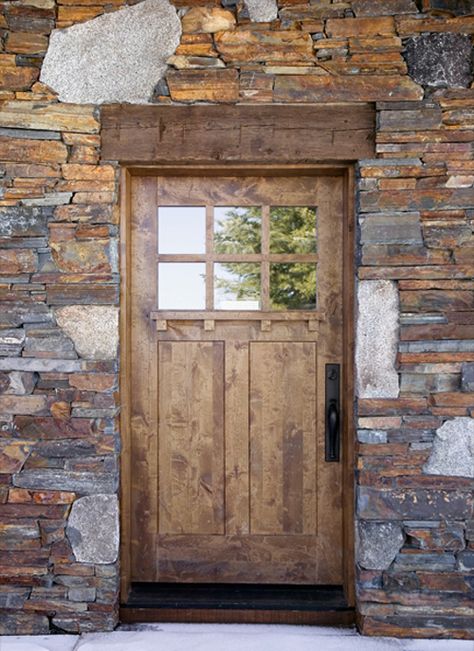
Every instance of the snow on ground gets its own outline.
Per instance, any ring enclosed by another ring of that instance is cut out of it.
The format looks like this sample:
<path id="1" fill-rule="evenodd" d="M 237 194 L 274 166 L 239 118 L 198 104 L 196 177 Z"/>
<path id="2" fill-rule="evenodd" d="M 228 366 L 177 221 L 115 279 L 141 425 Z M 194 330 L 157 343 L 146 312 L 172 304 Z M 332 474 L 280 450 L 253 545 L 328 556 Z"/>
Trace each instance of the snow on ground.
<path id="1" fill-rule="evenodd" d="M 301 626 L 259 625 L 160 624 L 150 625 L 144 625 L 124 626 L 114 633 L 85 634 L 81 636 L 0 636 L 0 651 L 474 651 L 474 641 L 448 640 L 418 640 L 362 637 L 353 629 Z"/>

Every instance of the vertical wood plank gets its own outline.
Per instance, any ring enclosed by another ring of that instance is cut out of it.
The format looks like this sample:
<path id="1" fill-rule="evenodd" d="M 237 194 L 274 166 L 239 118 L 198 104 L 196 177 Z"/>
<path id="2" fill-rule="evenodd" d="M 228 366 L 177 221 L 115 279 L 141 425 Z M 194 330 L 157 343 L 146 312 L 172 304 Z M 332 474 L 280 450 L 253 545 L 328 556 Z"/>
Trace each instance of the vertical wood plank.
<path id="1" fill-rule="evenodd" d="M 250 398 L 251 498 L 251 532 L 255 533 L 315 533 L 316 494 L 315 489 L 316 457 L 315 452 L 316 424 L 315 420 L 316 398 L 315 384 L 316 356 L 315 343 L 281 342 L 259 342 L 250 344 Z"/>
<path id="2" fill-rule="evenodd" d="M 191 533 L 214 534 L 224 533 L 223 402 L 223 342 L 159 342 L 159 406 L 160 416 L 159 429 L 160 451 L 160 534 Z"/>
<path id="3" fill-rule="evenodd" d="M 130 421 L 131 391 L 130 379 L 131 369 L 131 346 L 130 325 L 131 321 L 130 298 L 131 250 L 130 223 L 132 210 L 131 203 L 131 178 L 128 170 L 122 168 L 120 178 L 120 197 L 121 209 L 120 232 L 120 270 L 121 274 L 120 297 L 120 348 L 121 352 L 120 369 L 120 399 L 121 409 L 120 418 L 121 440 L 121 503 L 120 514 L 121 536 L 121 551 L 120 555 L 121 567 L 121 603 L 127 601 L 131 580 L 131 565 L 132 561 L 131 550 L 131 501 L 132 497 L 131 482 L 131 462 L 132 464 Z"/>
<path id="4" fill-rule="evenodd" d="M 225 396 L 226 468 L 225 491 L 226 513 L 226 534 L 249 534 L 249 417 L 248 413 L 249 373 L 249 345 L 247 341 L 231 340 L 226 342 L 225 351 L 225 383 L 226 391 Z"/>
<path id="5" fill-rule="evenodd" d="M 156 211 L 157 179 L 152 177 L 133 177 L 132 184 L 131 257 L 133 261 L 130 290 L 131 308 L 131 328 L 132 334 L 130 382 L 133 389 L 130 418 L 132 459 L 131 472 L 132 494 L 131 508 L 132 518 L 132 579 L 136 581 L 147 580 L 154 577 L 150 559 L 154 559 L 157 528 L 157 502 L 158 488 L 157 475 L 156 394 L 155 329 L 147 315 L 156 305 L 157 282 L 156 267 L 157 236 Z"/>
<path id="6" fill-rule="evenodd" d="M 319 408 L 318 427 L 318 465 L 319 469 L 317 486 L 318 494 L 318 530 L 325 533 L 320 539 L 320 558 L 326 569 L 328 575 L 336 577 L 342 582 L 343 576 L 343 558 L 342 535 L 343 524 L 342 511 L 342 463 L 325 463 L 325 403 L 325 363 L 343 363 L 343 303 L 342 299 L 343 283 L 342 245 L 343 241 L 343 177 L 326 177 L 317 179 L 319 200 L 317 212 L 318 250 L 322 254 L 318 263 L 317 285 L 319 308 L 325 311 L 327 318 L 320 323 L 320 352 L 318 360 L 318 386 L 321 387 L 318 403 Z M 339 421 L 343 423 L 343 413 Z"/>

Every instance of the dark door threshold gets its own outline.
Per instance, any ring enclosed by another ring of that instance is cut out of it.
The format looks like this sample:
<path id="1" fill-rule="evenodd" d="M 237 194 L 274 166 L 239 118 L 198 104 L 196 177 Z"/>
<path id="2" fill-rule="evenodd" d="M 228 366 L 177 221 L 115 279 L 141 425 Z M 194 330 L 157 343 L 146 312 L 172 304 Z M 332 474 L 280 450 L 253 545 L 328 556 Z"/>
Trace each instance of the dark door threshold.
<path id="1" fill-rule="evenodd" d="M 258 585 L 240 584 L 183 584 L 161 583 L 133 583 L 127 601 L 121 608 L 121 622 L 200 622 L 283 623 L 349 626 L 354 623 L 355 615 L 354 609 L 348 606 L 341 587 L 337 586 Z"/>

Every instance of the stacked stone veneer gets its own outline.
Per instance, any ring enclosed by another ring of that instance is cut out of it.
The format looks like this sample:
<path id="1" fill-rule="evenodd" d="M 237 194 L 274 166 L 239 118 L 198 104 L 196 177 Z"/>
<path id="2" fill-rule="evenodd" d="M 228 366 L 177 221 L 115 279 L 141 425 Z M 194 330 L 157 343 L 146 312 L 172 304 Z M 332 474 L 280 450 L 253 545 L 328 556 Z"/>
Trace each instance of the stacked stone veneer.
<path id="1" fill-rule="evenodd" d="M 111 629 L 118 620 L 117 505 L 119 443 L 117 377 L 118 363 L 117 330 L 119 280 L 117 262 L 118 222 L 117 163 L 101 159 L 100 107 L 90 102 L 115 101 L 107 80 L 111 41 L 101 50 L 100 25 L 121 16 L 129 29 L 143 30 L 143 43 L 163 19 L 168 34 L 159 53 L 138 90 L 133 78 L 137 62 L 133 42 L 119 56 L 123 79 L 115 100 L 177 102 L 315 103 L 371 100 L 377 104 L 376 159 L 359 161 L 357 202 L 359 233 L 357 278 L 359 283 L 357 446 L 357 592 L 361 626 L 367 634 L 468 637 L 473 632 L 474 544 L 473 500 L 474 320 L 474 151 L 474 99 L 471 64 L 474 3 L 469 0 L 389 0 L 224 2 L 199 0 L 147 0 L 148 6 L 121 8 L 124 0 L 99 0 L 75 5 L 73 0 L 18 0 L 0 3 L 0 172 L 3 187 L 0 199 L 0 419 L 0 633 L 36 633 Z M 61 42 L 74 43 L 74 24 L 81 23 L 81 38 L 96 48 L 94 56 L 77 59 L 72 46 L 61 51 Z M 43 78 L 65 100 L 73 90 L 75 104 L 58 101 L 57 95 L 38 79 L 53 28 L 69 28 L 60 39 L 56 33 L 47 56 Z M 91 85 L 78 83 L 90 75 Z"/>

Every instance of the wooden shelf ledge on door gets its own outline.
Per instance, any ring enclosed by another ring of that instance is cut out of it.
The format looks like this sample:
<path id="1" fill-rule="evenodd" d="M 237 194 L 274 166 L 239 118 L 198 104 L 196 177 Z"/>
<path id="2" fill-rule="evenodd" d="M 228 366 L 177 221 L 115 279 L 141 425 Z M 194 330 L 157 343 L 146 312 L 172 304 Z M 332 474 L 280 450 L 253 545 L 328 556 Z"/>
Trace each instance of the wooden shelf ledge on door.
<path id="1" fill-rule="evenodd" d="M 240 311 L 152 311 L 149 318 L 155 322 L 157 331 L 166 331 L 168 326 L 168 321 L 203 321 L 204 329 L 209 331 L 214 329 L 215 321 L 260 321 L 262 330 L 267 331 L 271 329 L 272 322 L 303 321 L 307 321 L 309 330 L 313 331 L 317 330 L 318 323 L 325 320 L 326 316 L 325 311 L 288 311 L 284 312 Z"/>

